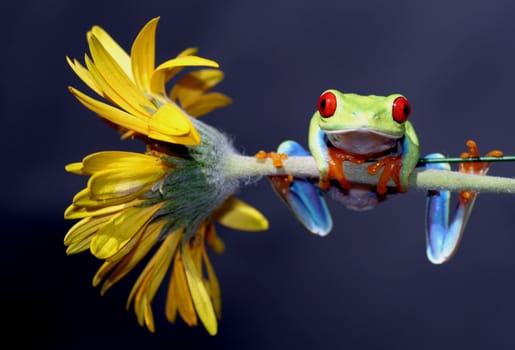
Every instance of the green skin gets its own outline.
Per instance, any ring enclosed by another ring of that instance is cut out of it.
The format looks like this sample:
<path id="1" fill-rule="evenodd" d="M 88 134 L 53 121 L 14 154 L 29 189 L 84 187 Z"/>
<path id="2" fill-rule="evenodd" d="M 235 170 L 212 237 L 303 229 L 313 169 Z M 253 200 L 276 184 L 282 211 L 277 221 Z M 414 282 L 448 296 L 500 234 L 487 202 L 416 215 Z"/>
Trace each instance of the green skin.
<path id="1" fill-rule="evenodd" d="M 409 176 L 419 160 L 419 142 L 412 124 L 408 121 L 401 123 L 394 120 L 392 114 L 392 105 L 395 99 L 402 95 L 394 94 L 385 97 L 372 95 L 368 96 L 353 94 L 345 94 L 335 90 L 327 90 L 335 94 L 337 101 L 336 112 L 330 117 L 323 117 L 317 110 L 310 121 L 309 140 L 309 148 L 316 161 L 320 174 L 320 179 L 325 179 L 327 175 L 329 158 L 328 147 L 335 147 L 349 154 L 362 156 L 366 159 L 376 159 L 383 156 L 402 154 L 402 167 L 400 172 L 401 184 L 404 191 L 407 187 Z"/>

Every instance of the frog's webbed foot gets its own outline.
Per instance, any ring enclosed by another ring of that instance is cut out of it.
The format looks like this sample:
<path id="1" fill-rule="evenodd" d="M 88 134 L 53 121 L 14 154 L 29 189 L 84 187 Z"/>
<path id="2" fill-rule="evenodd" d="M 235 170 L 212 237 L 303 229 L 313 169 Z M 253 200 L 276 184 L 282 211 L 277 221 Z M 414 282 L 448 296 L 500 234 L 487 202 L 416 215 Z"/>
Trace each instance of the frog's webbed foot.
<path id="1" fill-rule="evenodd" d="M 358 156 L 347 153 L 337 148 L 328 147 L 327 169 L 321 172 L 320 176 L 319 185 L 320 189 L 325 191 L 329 189 L 330 185 L 331 179 L 335 178 L 343 189 L 350 189 L 351 183 L 345 175 L 343 163 L 345 161 L 349 161 L 356 164 L 364 164 L 365 158 L 361 156 Z"/>
<path id="2" fill-rule="evenodd" d="M 459 200 L 451 221 L 449 222 L 450 191 L 435 191 L 428 191 L 426 207 L 426 251 L 428 259 L 435 264 L 440 264 L 446 262 L 453 256 L 456 251 L 473 207 L 478 192 L 464 191 L 459 192 Z M 485 175 L 490 167 L 491 163 L 485 162 L 465 162 L 459 164 L 459 171 L 465 173 L 480 175 Z M 470 140 L 466 144 L 469 151 L 462 153 L 461 158 L 479 157 L 479 153 L 475 142 Z M 442 170 L 450 170 L 450 165 L 447 163 L 426 164 L 426 168 Z M 496 150 L 488 153 L 487 156 L 493 156 L 497 157 L 502 156 L 502 152 Z M 445 156 L 435 153 L 426 156 L 425 158 L 442 158 Z"/>
<path id="3" fill-rule="evenodd" d="M 391 178 L 396 184 L 398 192 L 406 192 L 407 179 L 401 179 L 401 171 L 403 163 L 402 155 L 397 155 L 395 156 L 386 156 L 380 159 L 376 162 L 372 164 L 367 167 L 367 172 L 371 175 L 375 175 L 379 173 L 383 169 L 378 181 L 376 188 L 377 193 L 380 195 L 386 194 L 387 190 L 387 184 Z"/>
<path id="4" fill-rule="evenodd" d="M 332 219 L 328 208 L 320 190 L 313 182 L 306 178 L 289 175 L 276 175 L 268 177 L 274 190 L 303 226 L 312 233 L 322 236 L 328 235 L 332 228 Z M 307 156 L 311 155 L 301 145 L 294 141 L 285 141 L 279 145 L 277 152 L 265 153 L 259 153 L 255 156 L 259 159 L 268 158 L 272 158 L 276 167 L 282 167 L 282 159 L 286 159 L 289 156 Z"/>

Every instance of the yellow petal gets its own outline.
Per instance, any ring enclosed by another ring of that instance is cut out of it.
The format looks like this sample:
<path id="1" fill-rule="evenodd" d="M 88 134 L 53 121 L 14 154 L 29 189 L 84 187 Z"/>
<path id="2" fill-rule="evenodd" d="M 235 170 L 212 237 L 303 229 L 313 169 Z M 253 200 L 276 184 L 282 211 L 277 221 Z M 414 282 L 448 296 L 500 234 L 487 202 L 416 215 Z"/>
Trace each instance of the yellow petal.
<path id="1" fill-rule="evenodd" d="M 198 49 L 194 47 L 189 47 L 191 48 L 187 48 L 177 55 L 176 57 L 190 56 L 195 55 L 198 51 Z"/>
<path id="2" fill-rule="evenodd" d="M 136 117 L 119 109 L 94 99 L 86 95 L 72 87 L 68 87 L 72 93 L 84 106 L 113 123 L 147 136 L 153 139 L 173 143 L 187 145 L 198 145 L 200 142 L 200 137 L 194 127 L 191 127 L 190 132 L 183 135 L 171 135 L 162 133 L 161 128 L 165 131 L 170 131 L 170 128 L 164 128 L 159 125 L 157 121 L 161 121 L 169 114 L 165 112 L 170 109 L 166 107 L 162 114 L 152 121 L 148 119 L 143 120 Z M 152 123 L 152 129 L 150 129 L 149 123 Z M 181 112 L 185 119 L 184 112 Z M 173 104 L 168 105 L 173 107 Z M 170 123 L 168 120 L 166 124 Z"/>
<path id="3" fill-rule="evenodd" d="M 170 103 L 162 106 L 151 117 L 149 124 L 150 130 L 166 135 L 180 136 L 187 135 L 194 128 L 191 122 L 184 112 L 177 105 Z"/>
<path id="4" fill-rule="evenodd" d="M 116 268 L 104 282 L 100 292 L 102 296 L 107 290 L 131 271 L 147 254 L 154 246 L 158 242 L 160 235 L 162 229 L 167 222 L 163 220 L 161 221 L 152 223 L 148 226 L 137 244 L 133 249 L 131 253 L 126 255 L 118 264 Z"/>
<path id="5" fill-rule="evenodd" d="M 133 44 L 131 51 L 131 56 L 132 70 L 136 85 L 143 89 L 145 91 L 150 91 L 150 81 L 152 73 L 154 69 L 155 43 L 155 36 L 156 28 L 160 17 L 156 17 L 148 22 L 139 33 Z"/>
<path id="6" fill-rule="evenodd" d="M 149 283 L 150 278 L 150 274 L 146 273 L 141 275 L 144 277 L 141 282 L 141 287 L 137 291 L 134 302 L 134 309 L 137 319 L 139 325 L 144 327 L 145 319 L 145 309 L 151 306 L 146 297 L 146 295 L 143 291 Z"/>
<path id="7" fill-rule="evenodd" d="M 88 182 L 88 186 L 92 199 L 99 200 L 119 199 L 124 198 L 128 200 L 145 191 L 165 174 L 164 168 L 148 167 L 143 168 L 106 170 L 98 172 L 91 176 Z"/>
<path id="8" fill-rule="evenodd" d="M 149 112 L 143 113 L 141 109 L 137 108 L 121 95 L 120 92 L 111 86 L 98 69 L 95 63 L 87 56 L 85 58 L 86 65 L 92 77 L 101 90 L 102 94 L 101 96 L 121 109 L 132 115 L 136 117 L 144 120 Z"/>
<path id="9" fill-rule="evenodd" d="M 85 238 L 81 241 L 78 241 L 71 244 L 67 247 L 66 252 L 67 255 L 71 255 L 79 253 L 88 250 L 91 242 L 92 236 L 90 236 Z"/>
<path id="10" fill-rule="evenodd" d="M 189 55 L 185 55 L 183 56 L 179 56 L 173 59 L 171 59 L 159 65 L 156 69 L 154 73 L 158 73 L 162 70 L 167 70 L 179 67 L 196 66 L 202 66 L 218 68 L 219 64 L 215 61 L 201 57 L 197 56 Z"/>
<path id="11" fill-rule="evenodd" d="M 171 316 L 175 303 L 179 313 L 186 324 L 190 326 L 195 326 L 199 323 L 197 317 L 187 282 L 181 255 L 177 252 L 174 262 L 173 271 L 170 284 L 169 293 L 167 300 L 170 304 L 165 311 L 167 318 L 172 323 L 176 315 Z"/>
<path id="12" fill-rule="evenodd" d="M 202 66 L 213 67 L 217 68 L 219 65 L 214 61 L 200 57 L 196 56 L 181 56 L 167 61 L 158 66 L 154 71 L 151 78 L 151 88 L 150 93 L 164 96 L 166 95 L 165 90 L 165 85 L 166 81 L 172 77 L 178 71 L 183 67 L 192 66 Z"/>
<path id="13" fill-rule="evenodd" d="M 171 143 L 184 145 L 189 146 L 195 146 L 199 144 L 201 140 L 200 137 L 195 129 L 191 129 L 191 133 L 182 136 L 166 135 L 156 131 L 150 130 L 148 133 L 148 137 L 155 140 L 163 141 Z"/>
<path id="14" fill-rule="evenodd" d="M 202 258 L 205 264 L 208 276 L 209 282 L 209 292 L 217 318 L 221 318 L 221 295 L 219 283 L 216 274 L 208 257 L 205 248 L 202 251 Z"/>
<path id="15" fill-rule="evenodd" d="M 175 253 L 182 236 L 179 232 L 175 232 L 168 235 L 164 240 L 161 246 L 155 256 L 156 261 L 155 266 L 152 272 L 152 276 L 147 293 L 150 299 L 152 300 L 156 294 L 159 287 L 170 265 L 171 260 Z"/>
<path id="16" fill-rule="evenodd" d="M 197 270 L 194 263 L 189 242 L 185 242 L 182 246 L 182 255 L 188 284 L 195 308 L 200 319 L 206 329 L 210 335 L 215 335 L 217 332 L 217 321 L 215 312 L 208 293 L 205 287 L 201 276 Z"/>
<path id="17" fill-rule="evenodd" d="M 103 96 L 101 89 L 98 85 L 95 80 L 92 76 L 90 72 L 75 59 L 72 61 L 69 57 L 65 57 L 69 65 L 79 78 L 89 87 L 98 94 L 98 95 Z"/>
<path id="18" fill-rule="evenodd" d="M 85 239 L 97 232 L 111 217 L 109 216 L 100 216 L 96 217 L 89 217 L 81 220 L 71 227 L 65 236 L 64 241 L 64 245 L 67 246 Z"/>
<path id="19" fill-rule="evenodd" d="M 94 99 L 88 96 L 72 87 L 69 87 L 70 92 L 86 107 L 96 113 L 101 117 L 115 124 L 131 130 L 133 130 L 143 135 L 147 135 L 148 131 L 147 122 L 117 108 Z"/>
<path id="20" fill-rule="evenodd" d="M 269 226 L 267 219 L 255 208 L 234 197 L 229 197 L 215 213 L 214 216 L 218 222 L 227 227 L 244 231 L 260 231 L 267 230 Z"/>
<path id="21" fill-rule="evenodd" d="M 129 243 L 142 227 L 144 227 L 150 218 L 160 207 L 160 205 L 145 207 L 134 207 L 126 209 L 118 214 L 103 227 L 98 232 L 93 238 L 91 244 L 91 253 L 96 257 L 100 259 L 108 259 L 120 251 L 125 245 Z"/>
<path id="22" fill-rule="evenodd" d="M 199 117 L 208 113 L 218 108 L 224 107 L 232 103 L 232 99 L 225 95 L 220 93 L 209 93 L 195 98 L 184 104 L 181 102 L 182 107 L 185 109 L 188 114 L 195 117 Z"/>
<path id="23" fill-rule="evenodd" d="M 220 239 L 216 233 L 216 230 L 215 226 L 211 220 L 206 226 L 205 233 L 205 240 L 206 242 L 211 248 L 214 252 L 220 254 L 224 252 L 225 248 L 224 242 Z"/>
<path id="24" fill-rule="evenodd" d="M 182 104 L 186 104 L 190 102 L 191 99 L 197 97 L 217 84 L 223 79 L 224 75 L 222 71 L 217 69 L 203 69 L 201 70 L 191 72 L 180 79 L 173 87 L 169 95 L 173 101 L 180 100 Z"/>
<path id="25" fill-rule="evenodd" d="M 153 326 L 153 318 L 148 318 L 151 313 L 149 313 L 150 305 L 160 285 L 169 266 L 179 241 L 182 236 L 182 231 L 176 231 L 166 237 L 154 255 L 147 264 L 134 285 L 128 298 L 127 308 L 134 298 L 134 310 L 141 325 L 144 320 L 151 331 Z"/>
<path id="26" fill-rule="evenodd" d="M 93 278 L 92 283 L 92 284 L 95 288 L 101 281 L 119 262 L 117 261 L 105 261 L 97 271 Z M 100 295 L 103 295 L 102 291 Z"/>
<path id="27" fill-rule="evenodd" d="M 135 114 L 138 113 L 143 116 L 148 115 L 148 111 L 155 108 L 146 96 L 144 92 L 140 90 L 119 65 L 94 35 L 88 35 L 88 41 L 94 65 L 104 80 L 112 89 L 108 89 L 105 85 L 101 86 L 103 91 L 117 104 L 125 108 L 130 112 Z M 89 65 L 88 68 L 91 73 L 94 74 L 93 66 Z M 97 83 L 101 83 L 102 79 L 96 79 Z M 124 107 L 128 104 L 131 107 Z"/>
<path id="28" fill-rule="evenodd" d="M 82 190 L 75 195 L 73 199 L 73 205 L 77 207 L 83 208 L 89 211 L 107 207 L 115 206 L 121 204 L 132 201 L 146 190 L 142 190 L 134 193 L 128 196 L 120 197 L 114 197 L 103 199 L 96 199 L 92 197 L 89 187 Z"/>
<path id="29" fill-rule="evenodd" d="M 112 37 L 99 26 L 93 26 L 90 32 L 99 40 L 102 45 L 119 65 L 127 75 L 132 79 L 132 74 L 130 57 L 124 49 L 120 47 Z"/>
<path id="30" fill-rule="evenodd" d="M 168 140 L 172 140 L 171 142 L 187 145 L 198 145 L 200 142 L 200 137 L 188 116 L 177 106 L 173 103 L 168 103 L 160 107 L 157 112 L 152 115 L 148 125 L 149 129 L 148 135 L 152 138 L 165 141 Z"/>
<path id="31" fill-rule="evenodd" d="M 128 255 L 132 254 L 143 233 L 148 225 L 148 220 L 136 233 L 132 238 L 128 240 L 128 242 L 119 249 L 115 254 L 107 258 L 106 257 L 106 261 L 117 263 Z"/>
<path id="32" fill-rule="evenodd" d="M 145 154 L 131 152 L 117 151 L 103 151 L 101 152 L 94 153 L 85 157 L 82 162 L 83 166 L 83 171 L 90 174 L 109 169 L 115 169 L 126 168 L 131 169 L 145 167 L 163 167 L 165 166 L 160 159 L 154 156 Z"/>
<path id="33" fill-rule="evenodd" d="M 147 296 L 144 296 L 143 301 L 143 303 L 145 306 L 143 310 L 144 314 L 144 318 L 147 328 L 151 333 L 155 333 L 155 328 L 152 310 L 151 305 L 151 300 L 149 300 Z"/>
<path id="34" fill-rule="evenodd" d="M 94 208 L 81 207 L 74 204 L 70 205 L 65 211 L 64 216 L 65 219 L 79 219 L 87 217 L 104 215 L 107 214 L 111 214 L 122 210 L 128 207 L 139 205 L 143 200 L 132 200 L 132 201 L 114 205 L 104 207 Z"/>
<path id="35" fill-rule="evenodd" d="M 83 166 L 82 162 L 74 162 L 76 163 L 71 163 L 65 166 L 65 171 L 79 175 L 86 175 L 86 173 L 82 170 Z"/>
<path id="36" fill-rule="evenodd" d="M 173 271 L 170 276 L 166 297 L 165 310 L 165 316 L 167 320 L 171 323 L 175 323 L 177 312 L 178 303 L 177 302 L 177 298 L 175 294 L 175 286 L 176 282 L 174 280 L 173 275 Z M 175 261 L 173 264 L 175 265 Z"/>
<path id="37" fill-rule="evenodd" d="M 181 72 L 184 68 L 182 65 L 181 67 L 177 67 L 172 69 L 167 70 L 165 73 L 164 82 L 166 83 L 176 75 Z M 198 50 L 197 48 L 191 47 L 184 50 L 177 55 L 176 58 L 188 56 L 193 56 L 197 54 Z"/>

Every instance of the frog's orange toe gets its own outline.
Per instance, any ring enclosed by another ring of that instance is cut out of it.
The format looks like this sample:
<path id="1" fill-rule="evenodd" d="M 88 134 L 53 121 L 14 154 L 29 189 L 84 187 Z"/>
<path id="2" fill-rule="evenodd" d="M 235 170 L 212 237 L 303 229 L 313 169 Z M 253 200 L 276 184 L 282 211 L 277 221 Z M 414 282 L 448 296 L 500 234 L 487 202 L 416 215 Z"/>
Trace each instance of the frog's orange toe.
<path id="1" fill-rule="evenodd" d="M 464 173 L 479 175 L 486 175 L 492 163 L 486 162 L 464 162 L 459 164 L 459 172 Z M 468 140 L 466 143 L 467 149 L 468 147 L 468 152 L 464 152 L 459 156 L 464 159 L 480 157 L 480 155 L 476 142 L 472 140 Z M 477 192 L 467 191 L 460 191 L 460 202 L 464 204 L 474 198 L 477 194 Z M 503 157 L 503 152 L 499 150 L 492 150 L 485 155 L 488 157 Z"/>
<path id="2" fill-rule="evenodd" d="M 255 158 L 261 161 L 263 161 L 267 159 L 271 159 L 273 163 L 274 167 L 279 168 L 283 167 L 283 160 L 287 159 L 288 155 L 286 153 L 266 152 L 262 150 L 259 151 L 259 152 L 255 154 Z"/>
<path id="3" fill-rule="evenodd" d="M 459 171 L 465 173 L 480 175 L 485 175 L 492 163 L 486 162 L 464 162 L 459 164 Z M 464 152 L 459 156 L 464 159 L 480 157 L 480 155 L 476 142 L 472 140 L 468 140 L 466 143 L 467 149 L 468 147 L 468 152 Z M 499 150 L 492 150 L 486 154 L 486 156 L 499 157 L 503 157 L 503 152 Z"/>
<path id="4" fill-rule="evenodd" d="M 367 172 L 371 175 L 376 175 L 383 169 L 378 181 L 376 188 L 377 193 L 380 195 L 384 195 L 387 191 L 387 184 L 391 178 L 396 184 L 398 192 L 404 192 L 407 190 L 402 187 L 400 176 L 400 172 L 402 168 L 402 156 L 387 156 L 383 158 L 372 164 L 367 167 Z"/>
<path id="5" fill-rule="evenodd" d="M 347 153 L 342 150 L 337 148 L 332 147 L 328 149 L 328 173 L 325 179 L 320 179 L 319 186 L 322 190 L 328 189 L 330 185 L 330 180 L 333 178 L 337 180 L 343 189 L 349 189 L 351 186 L 351 182 L 347 179 L 345 174 L 343 165 L 345 161 L 349 161 L 355 164 L 363 164 L 366 159 L 362 156 L 354 155 Z"/>

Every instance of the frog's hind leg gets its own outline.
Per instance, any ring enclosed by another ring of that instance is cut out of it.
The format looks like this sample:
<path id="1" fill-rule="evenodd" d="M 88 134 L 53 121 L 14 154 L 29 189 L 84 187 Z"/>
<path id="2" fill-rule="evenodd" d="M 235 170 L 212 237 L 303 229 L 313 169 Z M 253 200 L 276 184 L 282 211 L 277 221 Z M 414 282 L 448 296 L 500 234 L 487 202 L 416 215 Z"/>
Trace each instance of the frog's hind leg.
<path id="1" fill-rule="evenodd" d="M 459 192 L 459 199 L 455 210 L 451 220 L 450 217 L 450 199 L 451 195 L 450 191 L 438 190 L 428 191 L 426 209 L 426 236 L 427 256 L 430 261 L 435 264 L 440 264 L 446 262 L 453 256 L 457 249 L 477 197 L 477 192 L 463 191 Z M 490 167 L 491 163 L 485 162 L 464 162 L 459 165 L 459 172 L 485 176 Z M 469 139 L 467 146 L 469 150 L 461 155 L 462 158 L 479 157 L 479 153 L 475 142 Z M 427 169 L 450 170 L 450 165 L 447 163 L 433 163 L 425 165 Z M 492 156 L 499 157 L 503 155 L 501 151 L 496 150 L 488 153 L 487 156 Z M 425 158 L 443 158 L 444 156 L 438 153 L 434 153 L 426 156 Z"/>
<path id="2" fill-rule="evenodd" d="M 450 220 L 450 206 L 451 192 L 444 190 L 431 190 L 427 192 L 426 213 L 426 251 L 428 259 L 435 264 L 440 264 L 446 262 L 453 256 L 456 251 L 475 202 L 475 196 L 467 201 L 459 200 L 453 215 L 452 220 Z M 426 168 L 440 170 L 451 170 L 449 163 L 433 163 L 426 165 Z M 442 154 L 434 153 L 426 156 L 425 158 L 445 158 Z"/>
<path id="3" fill-rule="evenodd" d="M 332 219 L 329 210 L 320 190 L 313 181 L 307 178 L 288 175 L 275 175 L 269 177 L 272 186 L 275 191 L 298 220 L 306 229 L 315 234 L 322 236 L 328 235 L 332 228 Z M 281 143 L 277 149 L 277 153 L 292 156 L 310 156 L 311 154 L 295 141 L 288 140 Z"/>

